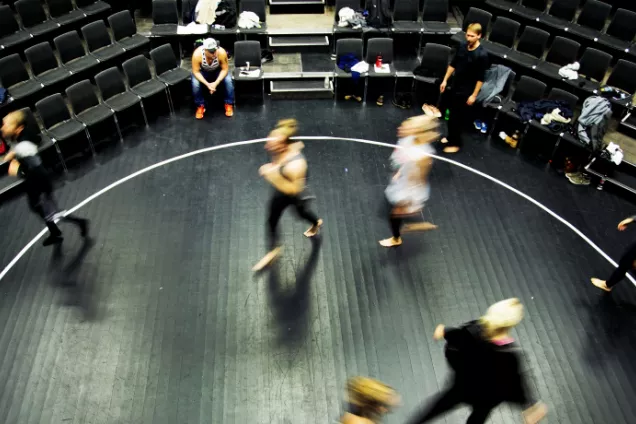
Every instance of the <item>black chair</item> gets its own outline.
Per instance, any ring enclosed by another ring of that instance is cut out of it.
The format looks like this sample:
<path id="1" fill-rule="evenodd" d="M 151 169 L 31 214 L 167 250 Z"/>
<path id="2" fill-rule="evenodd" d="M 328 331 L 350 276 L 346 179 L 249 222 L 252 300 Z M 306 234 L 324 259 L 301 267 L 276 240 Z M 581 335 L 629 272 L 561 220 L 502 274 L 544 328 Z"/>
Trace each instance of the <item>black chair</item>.
<path id="1" fill-rule="evenodd" d="M 174 86 L 191 78 L 191 72 L 178 66 L 177 59 L 172 48 L 169 44 L 165 44 L 150 51 L 150 56 L 153 62 L 158 80 L 169 86 Z M 260 66 L 260 51 L 258 65 Z"/>
<path id="2" fill-rule="evenodd" d="M 545 11 L 547 7 L 548 0 L 522 0 L 520 4 L 512 7 L 512 13 L 517 16 L 519 16 L 527 20 L 535 20 L 541 16 Z"/>
<path id="3" fill-rule="evenodd" d="M 389 38 L 370 38 L 367 43 L 367 50 L 365 60 L 369 65 L 368 77 L 394 77 L 396 72 L 393 62 L 394 59 L 393 54 L 393 39 Z M 388 63 L 389 67 L 389 72 L 385 73 L 375 71 L 374 67 L 377 56 L 381 56 L 383 65 Z"/>
<path id="4" fill-rule="evenodd" d="M 525 101 L 530 102 L 542 99 L 546 89 L 546 84 L 531 77 L 524 75 L 520 79 L 510 99 L 496 107 L 498 111 L 495 117 L 495 121 L 492 126 L 490 133 L 496 132 L 496 128 L 501 125 L 500 120 L 503 115 L 505 121 L 511 122 L 515 125 L 519 125 L 522 120 L 521 116 L 517 113 L 516 109 L 519 103 Z"/>
<path id="5" fill-rule="evenodd" d="M 417 68 L 418 72 L 414 73 L 411 91 L 418 96 L 419 94 L 418 88 L 421 83 L 433 86 L 438 86 L 446 73 L 451 57 L 451 47 L 434 43 L 427 43 L 424 47 L 421 59 Z M 435 103 L 437 106 L 441 97 L 439 93 L 439 89 L 435 87 L 434 92 L 437 99 Z M 429 93 L 428 88 L 426 93 Z"/>
<path id="6" fill-rule="evenodd" d="M 589 40 L 593 40 L 598 37 L 605 26 L 607 20 L 611 12 L 611 5 L 595 0 L 586 0 L 577 19 L 576 24 L 569 25 L 567 28 L 567 32 L 576 36 Z"/>
<path id="7" fill-rule="evenodd" d="M 486 5 L 500 13 L 503 12 L 511 12 L 514 6 L 518 5 L 519 0 L 486 0 Z"/>
<path id="8" fill-rule="evenodd" d="M 336 41 L 336 63 L 334 67 L 335 98 L 338 99 L 338 95 L 339 79 L 344 78 L 348 79 L 352 77 L 351 73 L 339 68 L 338 63 L 341 57 L 348 54 L 352 55 L 359 61 L 363 61 L 363 40 L 356 38 L 344 38 Z"/>
<path id="9" fill-rule="evenodd" d="M 153 25 L 151 29 L 151 34 L 155 36 L 173 36 L 177 34 L 177 29 L 179 22 L 177 4 L 176 0 L 152 0 L 152 13 Z"/>
<path id="10" fill-rule="evenodd" d="M 87 15 L 90 16 L 96 15 L 108 12 L 111 8 L 109 4 L 99 0 L 75 0 L 75 3 L 78 8 Z"/>
<path id="11" fill-rule="evenodd" d="M 50 16 L 56 20 L 60 25 L 68 25 L 80 22 L 86 18 L 87 14 L 81 10 L 75 9 L 71 0 L 47 0 Z"/>
<path id="12" fill-rule="evenodd" d="M 540 59 L 543 55 L 550 36 L 548 32 L 537 28 L 528 26 L 524 30 L 517 45 L 516 50 L 512 50 L 507 53 L 507 60 L 508 60 L 517 65 L 532 69 L 538 64 Z"/>
<path id="13" fill-rule="evenodd" d="M 576 62 L 580 48 L 580 44 L 578 42 L 558 36 L 556 36 L 544 61 L 540 61 L 536 66 L 536 71 L 541 74 L 556 80 L 560 80 L 559 70 L 566 65 Z"/>
<path id="14" fill-rule="evenodd" d="M 265 83 L 263 75 L 263 71 L 261 67 L 261 46 L 259 41 L 236 41 L 234 44 L 234 72 L 233 76 L 235 81 L 261 81 L 261 95 L 264 100 Z M 250 71 L 257 69 L 259 72 L 257 76 L 242 75 L 241 68 L 246 67 L 249 62 Z"/>
<path id="15" fill-rule="evenodd" d="M 482 28 L 482 34 L 488 34 L 491 20 L 492 18 L 492 14 L 481 9 L 471 7 L 468 12 L 463 22 L 462 31 L 458 32 L 451 37 L 451 41 L 458 43 L 465 41 L 465 32 L 468 26 L 473 23 L 477 23 L 481 24 Z"/>
<path id="16" fill-rule="evenodd" d="M 623 90 L 630 94 L 628 98 L 620 100 L 618 99 L 611 99 L 611 101 L 623 106 L 629 106 L 632 102 L 633 96 L 636 92 L 636 64 L 622 59 L 616 64 L 607 80 L 606 85 L 618 88 Z"/>
<path id="17" fill-rule="evenodd" d="M 103 21 L 97 21 L 86 25 L 81 28 L 82 34 L 88 48 L 89 52 L 101 62 L 112 60 L 124 54 L 125 50 L 122 46 L 113 43 L 106 27 Z"/>
<path id="18" fill-rule="evenodd" d="M 393 21 L 391 27 L 392 32 L 399 33 L 420 33 L 422 29 L 422 24 L 418 22 L 419 16 L 419 0 L 396 0 L 395 2 L 393 14 Z"/>
<path id="19" fill-rule="evenodd" d="M 596 41 L 605 47 L 612 49 L 616 52 L 624 53 L 629 53 L 630 48 L 633 40 L 636 35 L 636 12 L 624 9 L 618 9 L 608 27 L 605 33 L 598 34 Z"/>
<path id="20" fill-rule="evenodd" d="M 55 143 L 61 143 L 83 132 L 86 136 L 89 145 L 94 155 L 94 150 L 88 133 L 85 125 L 76 119 L 72 118 L 61 94 L 56 93 L 37 102 L 35 106 L 44 126 L 44 134 L 50 138 Z"/>
<path id="21" fill-rule="evenodd" d="M 0 80 L 4 88 L 8 91 L 10 98 L 17 100 L 25 98 L 34 94 L 43 88 L 43 84 L 36 80 L 30 78 L 29 74 L 18 54 L 16 53 L 0 59 Z"/>
<path id="22" fill-rule="evenodd" d="M 25 54 L 34 77 L 45 86 L 50 86 L 62 82 L 71 76 L 71 72 L 67 69 L 60 66 L 49 43 L 43 42 L 26 49 Z"/>
<path id="23" fill-rule="evenodd" d="M 91 69 L 99 64 L 98 59 L 91 55 L 87 55 L 83 45 L 77 32 L 75 31 L 71 31 L 55 38 L 54 42 L 62 63 L 64 67 L 74 74 L 80 73 Z"/>
<path id="24" fill-rule="evenodd" d="M 101 72 L 95 76 L 95 81 L 101 95 L 102 99 L 106 105 L 115 111 L 115 113 L 119 113 L 129 109 L 134 106 L 140 105 L 145 124 L 148 126 L 148 123 L 143 103 L 140 96 L 127 89 L 121 74 L 117 67 L 112 67 Z"/>
<path id="25" fill-rule="evenodd" d="M 112 118 L 115 124 L 120 141 L 123 142 L 123 138 L 120 130 L 115 111 L 106 105 L 100 102 L 96 94 L 93 86 L 89 80 L 83 80 L 71 86 L 66 89 L 66 94 L 76 119 L 85 125 L 90 135 L 90 127 L 108 120 Z"/>
<path id="26" fill-rule="evenodd" d="M 428 34 L 450 34 L 450 26 L 447 22 L 449 9 L 449 4 L 448 0 L 425 0 L 422 10 L 422 32 Z"/>
<path id="27" fill-rule="evenodd" d="M 172 103 L 168 90 L 165 84 L 158 80 L 153 78 L 146 58 L 142 55 L 138 55 L 124 62 L 122 66 L 131 91 L 139 96 L 144 100 L 148 99 L 162 92 L 165 93 L 170 112 L 173 110 Z M 259 59 L 260 57 L 260 48 L 259 50 Z"/>
<path id="28" fill-rule="evenodd" d="M 61 25 L 56 21 L 48 18 L 39 0 L 19 0 L 15 2 L 15 6 L 23 26 L 28 32 L 34 36 L 39 36 L 57 31 Z"/>
<path id="29" fill-rule="evenodd" d="M 136 26 L 129 11 L 128 10 L 124 10 L 108 17 L 109 26 L 112 29 L 114 41 L 128 51 L 142 48 L 150 44 L 150 40 L 148 38 L 137 33 Z"/>
<path id="30" fill-rule="evenodd" d="M 11 9 L 8 5 L 0 5 L 0 55 L 6 49 L 12 48 L 31 39 L 31 34 L 27 31 L 21 29 Z"/>
<path id="31" fill-rule="evenodd" d="M 540 23 L 547 25 L 552 28 L 561 29 L 571 24 L 574 18 L 580 3 L 580 0 L 553 0 L 553 1 L 547 14 L 542 15 L 539 19 Z"/>
<path id="32" fill-rule="evenodd" d="M 567 83 L 571 86 L 588 93 L 589 94 L 594 94 L 600 87 L 600 82 L 603 80 L 613 58 L 610 54 L 591 48 L 587 48 L 584 52 L 580 60 L 579 78 L 575 80 L 568 80 Z M 581 78 L 582 74 L 585 78 Z"/>
<path id="33" fill-rule="evenodd" d="M 267 32 L 266 14 L 266 7 L 265 0 L 241 0 L 239 3 L 239 14 L 243 12 L 252 12 L 256 14 L 259 18 L 260 24 L 260 28 L 253 28 L 249 29 L 239 28 L 240 33 L 252 34 L 265 33 Z"/>
<path id="34" fill-rule="evenodd" d="M 495 21 L 487 40 L 482 40 L 481 45 L 491 54 L 498 57 L 504 57 L 513 48 L 516 41 L 520 26 L 520 23 L 510 19 L 499 16 Z"/>

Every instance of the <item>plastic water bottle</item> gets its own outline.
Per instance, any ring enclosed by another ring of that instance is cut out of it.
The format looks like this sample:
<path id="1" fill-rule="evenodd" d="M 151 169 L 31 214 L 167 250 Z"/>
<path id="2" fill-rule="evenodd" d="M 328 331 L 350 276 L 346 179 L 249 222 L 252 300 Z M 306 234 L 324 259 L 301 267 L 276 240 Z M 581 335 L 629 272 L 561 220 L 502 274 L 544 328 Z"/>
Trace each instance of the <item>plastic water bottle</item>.
<path id="1" fill-rule="evenodd" d="M 450 110 L 448 109 L 446 109 L 444 117 L 444 120 L 448 121 L 450 116 Z"/>

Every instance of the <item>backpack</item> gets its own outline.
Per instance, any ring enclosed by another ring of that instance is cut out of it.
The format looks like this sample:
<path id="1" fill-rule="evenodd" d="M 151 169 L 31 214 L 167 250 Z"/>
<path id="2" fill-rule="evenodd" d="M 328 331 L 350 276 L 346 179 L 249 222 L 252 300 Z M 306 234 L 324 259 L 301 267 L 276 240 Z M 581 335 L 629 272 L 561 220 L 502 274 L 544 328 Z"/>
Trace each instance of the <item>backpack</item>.
<path id="1" fill-rule="evenodd" d="M 388 28 L 391 22 L 391 17 L 389 10 L 389 0 L 367 0 L 365 8 L 368 12 L 367 23 L 370 27 L 379 28 Z"/>

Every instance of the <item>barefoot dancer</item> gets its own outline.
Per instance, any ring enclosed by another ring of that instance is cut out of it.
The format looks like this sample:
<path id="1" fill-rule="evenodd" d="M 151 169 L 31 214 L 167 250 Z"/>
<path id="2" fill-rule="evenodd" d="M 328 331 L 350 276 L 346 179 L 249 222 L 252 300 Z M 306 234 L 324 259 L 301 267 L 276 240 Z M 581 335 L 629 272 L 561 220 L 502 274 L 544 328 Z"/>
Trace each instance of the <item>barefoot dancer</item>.
<path id="1" fill-rule="evenodd" d="M 347 385 L 347 410 L 340 420 L 340 424 L 374 424 L 382 422 L 383 417 L 393 408 L 399 405 L 400 399 L 394 389 L 377 380 L 366 377 L 353 377 L 348 380 Z"/>
<path id="2" fill-rule="evenodd" d="M 614 271 L 608 280 L 606 281 L 596 278 L 591 278 L 592 284 L 605 291 L 610 292 L 614 286 L 622 280 L 630 269 L 634 268 L 636 261 L 636 243 L 634 243 L 624 252 L 619 262 L 619 266 Z M 624 231 L 627 227 L 627 226 L 633 222 L 636 216 L 632 217 L 629 217 L 625 219 L 618 224 L 618 231 Z"/>
<path id="3" fill-rule="evenodd" d="M 304 147 L 302 142 L 295 142 L 290 139 L 297 131 L 297 122 L 293 119 L 287 119 L 279 122 L 276 127 L 270 134 L 265 147 L 272 157 L 272 162 L 260 167 L 259 172 L 275 189 L 269 205 L 268 228 L 268 234 L 269 252 L 253 267 L 253 271 L 258 271 L 269 265 L 279 255 L 281 247 L 279 244 L 277 228 L 278 222 L 284 210 L 289 206 L 294 206 L 299 216 L 313 224 L 304 234 L 308 238 L 316 235 L 323 221 L 306 208 L 309 200 L 306 190 L 307 162 L 301 151 Z"/>
<path id="4" fill-rule="evenodd" d="M 379 242 L 382 246 L 387 247 L 402 245 L 400 230 L 404 218 L 419 213 L 430 196 L 430 186 L 428 182 L 428 177 L 432 164 L 432 159 L 430 155 L 436 152 L 430 144 L 438 138 L 438 122 L 436 118 L 422 115 L 405 120 L 398 129 L 398 146 L 402 147 L 395 149 L 391 157 L 394 167 L 398 169 L 385 191 L 387 199 L 392 206 L 390 218 L 392 237 Z M 428 230 L 438 228 L 430 223 L 425 222 L 421 223 L 404 225 L 403 231 Z"/>

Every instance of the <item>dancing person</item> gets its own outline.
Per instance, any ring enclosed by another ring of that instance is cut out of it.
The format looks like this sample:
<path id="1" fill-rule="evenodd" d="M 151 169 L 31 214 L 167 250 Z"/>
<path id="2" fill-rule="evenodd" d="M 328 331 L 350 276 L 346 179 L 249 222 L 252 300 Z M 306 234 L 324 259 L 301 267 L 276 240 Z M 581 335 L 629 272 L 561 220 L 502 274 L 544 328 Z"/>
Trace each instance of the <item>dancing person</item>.
<path id="1" fill-rule="evenodd" d="M 366 377 L 353 377 L 348 380 L 346 390 L 347 410 L 340 420 L 341 424 L 376 424 L 381 422 L 382 417 L 399 404 L 400 400 L 395 390 L 380 381 Z"/>
<path id="2" fill-rule="evenodd" d="M 636 243 L 633 243 L 623 254 L 619 261 L 619 265 L 613 272 L 608 280 L 602 280 L 598 278 L 592 278 L 591 281 L 595 286 L 605 291 L 610 292 L 616 284 L 620 282 L 625 277 L 626 273 L 636 265 Z M 632 223 L 636 217 L 636 215 L 625 219 L 620 222 L 617 227 L 619 231 L 625 231 L 628 225 Z"/>
<path id="3" fill-rule="evenodd" d="M 294 206 L 299 216 L 312 224 L 310 228 L 303 234 L 307 237 L 312 237 L 317 234 L 323 221 L 315 216 L 308 208 L 309 196 L 306 189 L 307 169 L 307 163 L 302 151 L 304 146 L 302 142 L 295 142 L 290 138 L 297 132 L 297 121 L 293 119 L 280 120 L 275 128 L 269 135 L 265 148 L 272 158 L 272 162 L 262 165 L 259 170 L 259 174 L 275 188 L 270 201 L 267 228 L 268 243 L 269 251 L 253 268 L 254 271 L 259 271 L 270 264 L 276 259 L 280 252 L 281 248 L 277 229 L 278 223 L 285 209 L 289 206 Z"/>
<path id="4" fill-rule="evenodd" d="M 543 403 L 532 401 L 521 367 L 522 353 L 509 333 L 523 318 L 523 306 L 517 298 L 511 298 L 496 303 L 490 307 L 482 318 L 476 321 L 469 322 L 458 328 L 447 328 L 439 324 L 434 333 L 434 340 L 446 339 L 446 358 L 454 373 L 452 384 L 436 400 L 409 422 L 413 424 L 425 423 L 449 411 L 461 403 L 472 405 L 472 412 L 466 424 L 484 424 L 492 410 L 503 402 L 510 402 L 527 407 L 523 412 L 525 424 L 536 423 L 546 415 L 547 409 Z"/>
<path id="5" fill-rule="evenodd" d="M 192 58 L 192 90 L 195 103 L 197 107 L 195 119 L 203 119 L 206 109 L 206 102 L 204 96 L 204 86 L 212 95 L 216 92 L 219 85 L 223 82 L 225 89 L 225 114 L 229 117 L 233 116 L 234 92 L 234 87 L 232 77 L 229 72 L 228 55 L 224 48 L 220 47 L 214 38 L 208 38 L 203 41 L 203 45 L 198 47 L 194 52 Z"/>
<path id="6" fill-rule="evenodd" d="M 88 220 L 59 212 L 52 193 L 53 189 L 50 176 L 39 155 L 37 146 L 33 142 L 26 140 L 25 131 L 26 117 L 23 111 L 15 111 L 10 113 L 3 118 L 1 132 L 3 138 L 11 144 L 11 149 L 2 160 L 10 162 L 8 175 L 20 177 L 24 180 L 24 185 L 30 209 L 43 219 L 50 233 L 43 243 L 45 246 L 62 243 L 63 239 L 62 233 L 55 221 L 57 219 L 77 225 L 83 238 L 88 235 Z"/>
<path id="7" fill-rule="evenodd" d="M 436 226 L 428 222 L 408 224 L 401 228 L 405 218 L 421 212 L 430 195 L 430 186 L 428 178 L 432 164 L 431 155 L 436 152 L 430 143 L 438 138 L 438 118 L 423 115 L 410 118 L 402 123 L 398 130 L 398 146 L 391 155 L 392 166 L 398 169 L 385 191 L 386 197 L 391 206 L 389 219 L 393 236 L 378 242 L 386 248 L 402 245 L 401 230 L 407 232 L 411 231 L 435 229 Z"/>
<path id="8" fill-rule="evenodd" d="M 449 127 L 448 142 L 443 152 L 450 153 L 455 153 L 459 151 L 462 145 L 461 136 L 462 132 L 472 120 L 474 113 L 473 107 L 485 79 L 485 73 L 489 66 L 488 52 L 479 44 L 482 34 L 482 26 L 478 23 L 472 23 L 466 29 L 466 41 L 460 44 L 440 86 L 440 92 L 445 93 L 449 78 L 454 75 L 450 94 L 446 99 L 449 111 Z"/>

